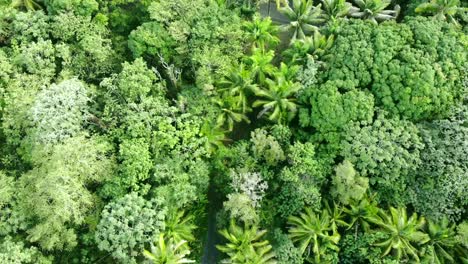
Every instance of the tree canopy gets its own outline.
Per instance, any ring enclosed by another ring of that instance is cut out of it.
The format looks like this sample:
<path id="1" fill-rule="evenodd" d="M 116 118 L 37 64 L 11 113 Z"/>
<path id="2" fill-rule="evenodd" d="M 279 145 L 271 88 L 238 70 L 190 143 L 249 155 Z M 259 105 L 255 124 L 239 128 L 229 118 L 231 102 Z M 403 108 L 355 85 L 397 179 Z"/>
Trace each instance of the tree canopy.
<path id="1" fill-rule="evenodd" d="M 0 0 L 0 264 L 41 263 L 148 263 L 325 264 L 468 263 L 468 52 L 468 2 L 456 0 L 135 0 Z"/>

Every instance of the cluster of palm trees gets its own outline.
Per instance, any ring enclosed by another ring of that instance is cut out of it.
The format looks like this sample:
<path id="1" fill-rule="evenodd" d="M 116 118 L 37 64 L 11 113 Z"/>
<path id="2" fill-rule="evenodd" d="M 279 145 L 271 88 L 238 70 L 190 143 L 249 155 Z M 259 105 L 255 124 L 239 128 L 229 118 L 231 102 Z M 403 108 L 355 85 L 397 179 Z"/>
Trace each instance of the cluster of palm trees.
<path id="1" fill-rule="evenodd" d="M 338 231 L 339 226 L 345 230 L 356 229 L 356 235 L 358 229 L 367 233 L 372 232 L 379 232 L 385 235 L 372 246 L 381 248 L 382 257 L 390 255 L 399 262 L 424 263 L 468 263 L 468 249 L 461 244 L 456 236 L 455 225 L 450 225 L 448 220 L 444 219 L 439 222 L 428 220 L 414 213 L 408 217 L 407 208 L 395 208 L 391 207 L 387 210 L 380 209 L 371 198 L 365 197 L 359 201 L 355 201 L 347 207 L 342 208 L 336 205 L 331 210 L 328 206 L 320 212 L 315 212 L 308 207 L 298 216 L 290 216 L 288 220 L 290 237 L 310 263 L 326 263 L 323 257 L 339 250 L 338 245 L 340 238 Z"/>
<path id="2" fill-rule="evenodd" d="M 280 26 L 275 25 L 269 17 L 265 18 L 254 16 L 251 20 L 244 23 L 250 50 L 249 54 L 228 74 L 216 85 L 220 96 L 213 101 L 221 110 L 216 122 L 216 128 L 229 132 L 233 130 L 235 124 L 241 122 L 251 122 L 247 115 L 257 109 L 257 118 L 265 117 L 271 121 L 284 124 L 290 121 L 296 116 L 298 106 L 294 96 L 301 88 L 294 75 L 297 70 L 296 65 L 309 55 L 315 58 L 321 55 L 333 45 L 334 35 L 324 36 L 319 31 L 319 26 L 326 22 L 345 16 L 360 17 L 378 20 L 390 19 L 390 14 L 396 16 L 396 11 L 383 10 L 390 4 L 390 0 L 355 0 L 358 8 L 343 0 L 322 0 L 322 4 L 315 6 L 311 0 L 293 0 L 291 5 L 286 1 L 278 1 L 279 11 L 289 18 L 290 23 Z M 285 55 L 291 57 L 292 65 L 277 67 L 272 63 L 275 58 L 274 48 L 279 44 L 278 31 L 285 30 L 292 33 L 290 40 L 290 46 L 287 50 Z"/>
<path id="3" fill-rule="evenodd" d="M 308 263 L 331 263 L 334 255 L 338 254 L 339 250 L 340 232 L 354 232 L 356 237 L 361 232 L 383 234 L 371 246 L 379 249 L 382 258 L 388 256 L 400 263 L 468 263 L 468 248 L 460 242 L 456 232 L 455 225 L 450 225 L 446 218 L 438 222 L 427 219 L 414 213 L 409 216 L 406 208 L 395 208 L 391 207 L 387 210 L 379 208 L 372 197 L 365 196 L 359 201 L 353 201 L 349 206 L 335 205 L 329 207 L 326 203 L 321 211 L 315 211 L 311 208 L 307 208 L 297 216 L 289 216 L 288 221 L 288 235 Z M 226 239 L 226 243 L 216 247 L 229 258 L 223 263 L 246 263 L 269 264 L 276 263 L 275 255 L 268 240 L 263 239 L 267 231 L 258 229 L 257 225 L 248 225 L 241 227 L 231 220 L 230 226 L 219 233 Z"/>
<path id="4" fill-rule="evenodd" d="M 319 26 L 329 22 L 334 22 L 339 18 L 346 17 L 366 19 L 376 23 L 397 18 L 400 12 L 400 6 L 396 5 L 391 9 L 387 9 L 391 4 L 393 0 L 321 0 L 320 5 L 314 6 L 312 0 L 297 0 L 289 1 L 276 0 L 278 8 L 291 22 L 283 27 L 283 29 L 289 30 L 293 29 L 292 42 L 297 38 L 303 38 L 309 33 L 318 29 Z M 467 8 L 461 6 L 460 0 L 429 0 L 421 4 L 415 9 L 416 13 L 427 14 L 432 15 L 439 19 L 446 20 L 457 25 L 458 23 L 456 16 L 468 12 Z"/>
<path id="5" fill-rule="evenodd" d="M 289 73 L 297 72 L 295 65 L 304 65 L 309 56 L 316 60 L 321 56 L 333 45 L 334 39 L 333 34 L 324 35 L 320 33 L 322 26 L 329 24 L 328 31 L 333 32 L 333 24 L 340 18 L 356 18 L 367 19 L 375 23 L 396 18 L 399 14 L 401 8 L 397 5 L 391 10 L 386 9 L 391 5 L 392 0 L 353 0 L 352 2 L 344 0 L 323 0 L 316 6 L 312 0 L 276 0 L 278 10 L 288 18 L 289 23 L 279 26 L 275 25 L 269 17 L 265 18 L 254 16 L 251 20 L 244 23 L 244 27 L 249 43 L 249 54 L 222 79 L 217 85 L 217 89 L 220 96 L 212 100 L 221 109 L 215 124 L 210 130 L 211 134 L 217 135 L 211 145 L 220 145 L 225 140 L 221 135 L 226 132 L 231 132 L 236 124 L 241 122 L 250 123 L 249 113 L 257 111 L 257 118 L 265 117 L 271 121 L 284 124 L 292 120 L 296 115 L 298 107 L 295 95 L 302 87 L 293 76 L 285 76 L 283 71 L 272 63 L 275 59 L 274 49 L 279 44 L 278 31 L 283 30 L 291 33 L 289 47 L 284 51 L 284 56 L 290 60 Z M 454 14 L 465 12 L 467 8 L 461 8 L 459 0 L 431 0 L 431 2 L 421 4 L 415 12 L 432 14 L 436 17 L 456 22 Z M 252 1 L 248 1 L 250 6 Z"/>
<path id="6" fill-rule="evenodd" d="M 286 4 L 280 5 L 279 11 L 285 15 L 291 21 L 287 24 L 282 26 L 282 30 L 292 31 L 291 44 L 297 39 L 304 39 L 308 33 L 318 30 L 320 26 L 328 22 L 334 23 L 338 18 L 347 17 L 367 19 L 375 23 L 381 22 L 387 20 L 394 19 L 399 15 L 400 8 L 397 4 L 393 10 L 385 10 L 391 4 L 391 0 L 353 0 L 354 4 L 345 0 L 321 0 L 321 3 L 315 6 L 312 0 L 293 0 L 291 4 Z"/>
<path id="7" fill-rule="evenodd" d="M 295 115 L 297 111 L 297 107 L 294 96 L 301 87 L 295 79 L 295 74 L 297 71 L 297 67 L 289 67 L 283 64 L 277 68 L 272 62 L 275 56 L 274 48 L 279 43 L 278 32 L 278 26 L 274 25 L 270 18 L 261 18 L 256 16 L 250 21 L 245 22 L 244 27 L 247 33 L 247 37 L 250 42 L 250 53 L 234 69 L 221 80 L 217 83 L 217 90 L 221 97 L 213 99 L 215 103 L 221 110 L 216 122 L 216 127 L 225 130 L 229 132 L 233 130 L 234 124 L 242 121 L 249 123 L 248 113 L 253 112 L 254 107 L 258 109 L 258 118 L 265 117 L 274 122 L 285 123 L 291 120 Z"/>

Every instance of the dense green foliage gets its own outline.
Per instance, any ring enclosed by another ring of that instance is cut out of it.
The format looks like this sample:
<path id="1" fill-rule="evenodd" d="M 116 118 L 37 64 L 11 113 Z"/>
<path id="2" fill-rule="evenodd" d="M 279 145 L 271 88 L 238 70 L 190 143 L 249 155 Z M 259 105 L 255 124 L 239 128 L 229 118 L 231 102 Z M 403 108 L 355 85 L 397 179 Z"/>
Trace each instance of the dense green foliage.
<path id="1" fill-rule="evenodd" d="M 468 74 L 467 2 L 455 0 L 141 0 L 0 0 L 0 263 L 153 263 L 324 264 L 468 263 Z"/>

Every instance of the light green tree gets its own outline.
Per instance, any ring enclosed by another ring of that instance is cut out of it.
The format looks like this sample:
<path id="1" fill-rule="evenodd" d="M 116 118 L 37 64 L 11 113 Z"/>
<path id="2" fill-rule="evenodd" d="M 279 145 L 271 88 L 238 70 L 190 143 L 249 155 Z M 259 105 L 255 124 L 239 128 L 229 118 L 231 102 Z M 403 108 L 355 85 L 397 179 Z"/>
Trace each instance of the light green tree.
<path id="1" fill-rule="evenodd" d="M 4 263 L 15 264 L 36 264 L 34 263 L 43 264 L 53 264 L 53 257 L 48 257 L 43 255 L 39 250 L 39 249 L 33 246 L 28 247 L 24 245 L 23 241 L 16 241 L 11 237 L 7 235 L 0 243 L 0 262 Z"/>
<path id="2" fill-rule="evenodd" d="M 346 205 L 353 201 L 360 201 L 365 194 L 369 186 L 368 178 L 358 176 L 353 166 L 349 161 L 345 160 L 341 164 L 337 165 L 336 170 L 336 174 L 332 178 L 332 188 L 331 193 L 334 198 L 338 200 L 343 204 Z"/>
<path id="3" fill-rule="evenodd" d="M 31 110 L 32 123 L 34 127 L 32 133 L 33 140 L 37 143 L 46 145 L 50 144 L 54 144 L 76 135 L 83 129 L 83 125 L 87 121 L 88 115 L 88 104 L 90 101 L 86 87 L 82 82 L 76 79 L 64 80 L 58 84 L 52 84 L 49 88 L 45 89 L 38 93 L 34 104 Z"/>
<path id="4" fill-rule="evenodd" d="M 114 163 L 109 154 L 110 149 L 108 143 L 98 138 L 90 138 L 84 135 L 80 135 L 68 139 L 44 151 L 36 151 L 32 161 L 33 169 L 21 176 L 18 183 L 18 206 L 20 211 L 30 220 L 32 225 L 27 231 L 29 241 L 39 243 L 43 249 L 49 250 L 58 249 L 71 249 L 78 243 L 74 228 L 84 223 L 85 217 L 94 204 L 96 198 L 87 186 L 98 183 L 110 178 L 114 170 Z"/>

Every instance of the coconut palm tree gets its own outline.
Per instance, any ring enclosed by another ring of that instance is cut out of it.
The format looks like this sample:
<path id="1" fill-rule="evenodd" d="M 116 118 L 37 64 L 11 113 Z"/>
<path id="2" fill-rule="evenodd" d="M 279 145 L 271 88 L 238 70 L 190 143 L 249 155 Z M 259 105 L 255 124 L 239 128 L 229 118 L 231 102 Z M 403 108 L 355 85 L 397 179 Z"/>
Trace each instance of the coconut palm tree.
<path id="1" fill-rule="evenodd" d="M 184 246 L 188 241 L 183 240 L 176 242 L 172 239 L 166 239 L 165 234 L 161 233 L 158 240 L 156 245 L 151 245 L 151 251 L 144 250 L 143 254 L 146 258 L 150 260 L 155 264 L 175 264 L 192 263 L 196 261 L 187 259 L 186 256 L 190 254 L 190 250 Z"/>
<path id="2" fill-rule="evenodd" d="M 387 235 L 385 239 L 373 245 L 383 248 L 383 256 L 393 253 L 398 261 L 402 260 L 402 258 L 407 259 L 412 257 L 415 261 L 419 262 L 418 250 L 416 246 L 424 244 L 431 240 L 430 239 L 429 235 L 421 231 L 424 227 L 425 223 L 424 217 L 420 217 L 414 212 L 411 217 L 407 218 L 407 213 L 405 208 L 400 208 L 396 209 L 390 206 L 389 212 L 383 210 L 379 210 L 379 215 L 369 218 L 369 221 L 379 226 L 381 232 Z"/>
<path id="3" fill-rule="evenodd" d="M 40 1 L 28 0 L 13 0 L 11 4 L 12 7 L 17 8 L 23 8 L 27 10 L 28 11 L 32 11 L 40 9 L 42 9 L 42 7 L 39 2 Z"/>
<path id="4" fill-rule="evenodd" d="M 274 76 L 276 69 L 272 63 L 271 63 L 274 57 L 274 52 L 275 51 L 271 50 L 267 52 L 263 52 L 258 49 L 253 52 L 253 54 L 247 58 L 250 66 L 250 70 L 252 78 L 259 84 L 263 84 L 268 76 Z"/>
<path id="5" fill-rule="evenodd" d="M 246 67 L 241 63 L 239 67 L 231 71 L 229 75 L 225 76 L 223 80 L 219 82 L 218 86 L 221 87 L 217 90 L 222 93 L 226 92 L 227 96 L 233 97 L 235 101 L 234 105 L 236 109 L 241 108 L 241 113 L 245 114 L 250 110 L 248 102 L 248 94 L 256 89 L 256 84 L 252 83 L 251 72 L 244 68 Z M 256 65 L 255 67 L 260 68 L 265 67 L 265 66 Z"/>
<path id="6" fill-rule="evenodd" d="M 379 208 L 377 206 L 377 202 L 372 198 L 374 197 L 370 197 L 364 196 L 360 201 L 356 201 L 352 200 L 348 208 L 344 208 L 344 213 L 348 216 L 349 220 L 348 225 L 349 229 L 355 226 L 356 232 L 360 225 L 367 233 L 370 229 L 370 225 L 369 218 L 375 218 L 379 212 Z"/>
<path id="7" fill-rule="evenodd" d="M 166 228 L 165 231 L 167 237 L 174 239 L 175 242 L 178 242 L 184 240 L 188 242 L 194 241 L 195 239 L 193 232 L 196 228 L 196 225 L 193 224 L 194 217 L 190 214 L 186 215 L 184 211 L 172 210 L 169 214 L 165 223 Z"/>
<path id="8" fill-rule="evenodd" d="M 224 262 L 227 263 L 234 263 L 243 264 L 247 263 L 266 264 L 276 264 L 275 255 L 268 240 L 260 240 L 266 234 L 266 230 L 258 230 L 258 227 L 254 225 L 249 227 L 245 226 L 244 228 L 237 226 L 234 220 L 231 220 L 229 228 L 220 231 L 220 234 L 227 240 L 227 244 L 215 246 L 221 251 L 226 254 L 230 258 Z"/>
<path id="9" fill-rule="evenodd" d="M 217 126 L 210 123 L 210 122 L 206 121 L 202 126 L 200 132 L 206 139 L 206 149 L 211 153 L 215 151 L 215 150 L 224 146 L 224 142 L 226 142 L 230 140 L 226 138 L 225 133 L 222 129 Z"/>
<path id="10" fill-rule="evenodd" d="M 280 67 L 276 73 L 275 72 L 275 77 L 278 79 L 282 78 L 286 81 L 292 81 L 296 80 L 297 75 L 300 69 L 300 66 L 296 65 L 288 65 L 282 62 L 281 61 Z"/>
<path id="11" fill-rule="evenodd" d="M 450 263 L 455 263 L 454 255 L 452 251 L 456 246 L 458 242 L 456 234 L 455 225 L 450 225 L 447 218 L 443 218 L 439 223 L 429 220 L 427 226 L 426 231 L 430 239 L 428 243 L 426 244 L 425 249 L 423 260 L 429 263 L 439 264 Z"/>
<path id="12" fill-rule="evenodd" d="M 394 10 L 384 10 L 391 4 L 391 0 L 354 0 L 357 6 L 357 7 L 352 6 L 349 12 L 349 16 L 356 18 L 368 19 L 376 24 L 383 21 L 387 20 L 394 19 L 398 16 L 400 10 L 400 6 L 398 5 L 395 6 Z"/>
<path id="13" fill-rule="evenodd" d="M 288 80 L 283 77 L 277 77 L 276 80 L 266 79 L 267 89 L 263 88 L 257 88 L 255 91 L 255 95 L 263 99 L 258 99 L 253 103 L 253 107 L 263 107 L 258 116 L 259 118 L 266 114 L 269 120 L 283 124 L 292 120 L 295 116 L 297 112 L 297 105 L 295 95 L 301 88 L 299 83 Z"/>
<path id="14" fill-rule="evenodd" d="M 429 2 L 420 4 L 415 10 L 416 13 L 427 14 L 433 15 L 435 18 L 449 21 L 450 23 L 454 23 L 455 25 L 459 25 L 455 17 L 459 14 L 463 12 L 467 12 L 468 9 L 460 6 L 460 0 L 432 0 Z"/>
<path id="15" fill-rule="evenodd" d="M 328 37 L 324 35 L 322 35 L 319 31 L 315 31 L 313 35 L 314 36 L 306 37 L 303 41 L 304 45 L 308 48 L 308 53 L 314 56 L 314 58 L 317 58 L 325 53 L 325 51 L 331 48 L 334 42 L 334 35 L 329 35 Z"/>
<path id="16" fill-rule="evenodd" d="M 326 21 L 322 17 L 321 3 L 317 6 L 313 6 L 313 1 L 303 0 L 292 0 L 292 6 L 288 5 L 280 7 L 279 10 L 282 13 L 290 20 L 289 24 L 281 26 L 282 31 L 288 31 L 292 30 L 293 33 L 291 39 L 290 44 L 294 43 L 298 39 L 304 39 L 308 33 L 310 33 L 318 29 L 317 25 L 321 24 Z"/>
<path id="17" fill-rule="evenodd" d="M 270 17 L 262 18 L 258 16 L 254 16 L 253 21 L 248 21 L 244 23 L 244 28 L 247 33 L 247 38 L 252 44 L 252 50 L 259 49 L 263 52 L 268 48 L 272 48 L 277 45 L 280 41 L 277 35 L 278 33 L 278 26 L 274 25 Z"/>
<path id="18" fill-rule="evenodd" d="M 333 201 L 333 206 L 329 205 L 328 201 L 325 201 L 324 206 L 325 204 L 325 207 L 328 211 L 331 218 L 332 227 L 334 230 L 338 228 L 338 226 L 342 226 L 347 227 L 348 225 L 349 224 L 344 221 L 345 216 L 343 208 L 334 202 Z"/>
<path id="19" fill-rule="evenodd" d="M 245 108 L 243 109 L 236 106 L 236 101 L 234 97 L 228 95 L 213 100 L 215 104 L 219 106 L 221 112 L 218 116 L 216 122 L 216 126 L 221 129 L 227 125 L 227 131 L 230 132 L 234 129 L 234 124 L 244 121 L 247 123 L 250 123 L 250 121 L 243 111 L 247 112 Z M 247 107 L 247 111 L 251 109 Z"/>
<path id="20" fill-rule="evenodd" d="M 317 61 L 320 57 L 324 55 L 327 50 L 331 48 L 334 42 L 334 35 L 330 35 L 328 36 L 322 35 L 319 31 L 315 31 L 313 35 L 306 38 L 302 40 L 294 42 L 283 54 L 288 60 L 292 62 L 301 64 L 306 62 L 308 56 L 312 56 L 313 59 Z"/>
<path id="21" fill-rule="evenodd" d="M 323 14 L 324 18 L 328 21 L 329 20 L 333 21 L 337 19 L 338 18 L 347 16 L 352 6 L 353 5 L 345 0 L 321 0 L 322 4 Z"/>
<path id="22" fill-rule="evenodd" d="M 298 216 L 292 216 L 288 217 L 289 231 L 289 235 L 293 242 L 298 244 L 299 249 L 312 263 L 323 263 L 323 256 L 327 254 L 328 251 L 338 251 L 339 249 L 337 245 L 340 239 L 340 236 L 333 224 L 332 219 L 327 210 L 325 209 L 318 213 L 313 212 L 311 208 L 306 208 L 304 213 L 302 213 Z"/>

